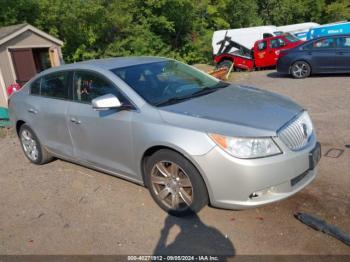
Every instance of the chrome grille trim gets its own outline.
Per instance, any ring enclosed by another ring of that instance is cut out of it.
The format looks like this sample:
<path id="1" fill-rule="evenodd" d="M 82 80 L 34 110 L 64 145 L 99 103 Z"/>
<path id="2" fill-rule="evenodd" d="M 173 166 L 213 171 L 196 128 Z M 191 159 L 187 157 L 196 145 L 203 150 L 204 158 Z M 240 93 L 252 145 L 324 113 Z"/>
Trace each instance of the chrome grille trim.
<path id="1" fill-rule="evenodd" d="M 312 133 L 312 128 L 312 127 L 307 129 L 311 131 L 305 135 L 305 129 L 304 125 L 313 125 L 311 123 L 310 121 L 310 124 L 304 119 L 303 114 L 302 115 L 282 129 L 278 134 L 281 140 L 285 143 L 288 148 L 294 151 L 296 151 L 300 150 L 306 146 Z"/>

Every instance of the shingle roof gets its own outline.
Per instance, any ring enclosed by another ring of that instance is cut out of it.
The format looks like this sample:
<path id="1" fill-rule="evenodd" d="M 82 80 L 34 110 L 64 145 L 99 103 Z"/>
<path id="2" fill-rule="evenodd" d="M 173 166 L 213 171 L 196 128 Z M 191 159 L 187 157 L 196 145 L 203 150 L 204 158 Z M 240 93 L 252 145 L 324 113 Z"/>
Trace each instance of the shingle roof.
<path id="1" fill-rule="evenodd" d="M 21 24 L 20 24 L 3 27 L 0 28 L 0 45 L 1 45 L 19 34 L 23 33 L 24 31 L 29 30 L 39 35 L 40 36 L 45 38 L 57 44 L 62 46 L 63 42 L 57 38 L 48 34 L 41 30 L 29 24 L 25 23 Z"/>
<path id="2" fill-rule="evenodd" d="M 25 24 L 19 24 L 3 27 L 0 28 L 0 39 L 1 39 L 9 35 L 10 35 L 15 32 L 28 25 L 24 23 Z"/>

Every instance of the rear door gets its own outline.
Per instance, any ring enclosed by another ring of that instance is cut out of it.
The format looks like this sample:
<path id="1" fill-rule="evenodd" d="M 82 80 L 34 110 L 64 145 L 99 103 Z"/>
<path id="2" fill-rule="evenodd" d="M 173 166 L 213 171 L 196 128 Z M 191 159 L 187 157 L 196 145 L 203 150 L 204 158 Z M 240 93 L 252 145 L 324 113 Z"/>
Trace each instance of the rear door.
<path id="1" fill-rule="evenodd" d="M 336 43 L 335 38 L 331 37 L 327 38 L 324 38 L 314 41 L 308 45 L 304 49 L 309 61 L 311 61 L 312 72 L 323 72 L 323 73 L 335 71 L 337 66 L 336 63 Z"/>
<path id="2" fill-rule="evenodd" d="M 132 125 L 133 115 L 138 112 L 131 110 L 126 110 L 112 109 L 104 111 L 98 111 L 94 110 L 91 104 L 92 99 L 108 94 L 112 94 L 119 98 L 123 104 L 129 103 L 114 84 L 102 75 L 91 71 L 75 71 L 73 79 L 73 102 L 70 104 L 68 113 L 69 125 L 69 130 L 71 135 L 74 148 L 74 154 L 76 158 L 91 165 L 121 174 L 127 174 L 135 176 L 132 170 L 134 166 L 133 156 Z"/>
<path id="3" fill-rule="evenodd" d="M 287 49 L 287 42 L 280 37 L 276 38 L 274 38 L 269 40 L 269 47 L 268 51 L 269 55 L 269 62 L 268 60 L 269 66 L 275 66 L 277 63 L 278 58 L 281 51 Z"/>
<path id="4" fill-rule="evenodd" d="M 28 121 L 32 129 L 34 130 L 46 148 L 54 152 L 63 156 L 72 156 L 73 150 L 67 125 L 67 112 L 69 103 L 70 83 L 71 74 L 67 71 L 63 71 L 46 75 L 34 82 L 31 86 L 30 95 L 26 101 L 26 105 L 25 106 L 28 113 Z"/>
<path id="5" fill-rule="evenodd" d="M 344 72 L 350 72 L 350 36 L 344 36 L 340 37 L 337 37 L 336 40 L 337 45 L 336 48 L 336 67 L 337 71 Z"/>

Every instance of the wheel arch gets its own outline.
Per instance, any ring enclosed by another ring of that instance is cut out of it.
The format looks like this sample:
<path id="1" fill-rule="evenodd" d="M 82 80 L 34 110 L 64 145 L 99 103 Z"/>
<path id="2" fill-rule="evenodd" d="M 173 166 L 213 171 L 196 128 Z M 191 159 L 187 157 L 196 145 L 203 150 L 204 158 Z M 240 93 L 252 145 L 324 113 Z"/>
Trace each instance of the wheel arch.
<path id="1" fill-rule="evenodd" d="M 25 125 L 26 123 L 26 122 L 22 120 L 19 120 L 17 121 L 15 126 L 17 135 L 19 136 L 19 134 L 20 130 L 24 123 Z"/>
<path id="2" fill-rule="evenodd" d="M 158 151 L 162 149 L 166 149 L 174 152 L 179 154 L 189 161 L 196 169 L 200 175 L 205 185 L 207 193 L 209 199 L 209 203 L 210 203 L 211 195 L 211 189 L 209 183 L 206 178 L 203 171 L 200 167 L 197 162 L 192 159 L 189 154 L 188 154 L 179 148 L 177 148 L 167 145 L 155 145 L 150 147 L 144 152 L 142 156 L 140 165 L 142 178 L 144 186 L 146 186 L 145 179 L 146 174 L 145 169 L 148 158 Z"/>
<path id="3" fill-rule="evenodd" d="M 226 60 L 227 61 L 229 61 L 233 63 L 234 61 L 234 57 L 229 55 L 225 55 L 225 54 L 221 56 L 220 56 L 216 62 L 217 65 Z"/>

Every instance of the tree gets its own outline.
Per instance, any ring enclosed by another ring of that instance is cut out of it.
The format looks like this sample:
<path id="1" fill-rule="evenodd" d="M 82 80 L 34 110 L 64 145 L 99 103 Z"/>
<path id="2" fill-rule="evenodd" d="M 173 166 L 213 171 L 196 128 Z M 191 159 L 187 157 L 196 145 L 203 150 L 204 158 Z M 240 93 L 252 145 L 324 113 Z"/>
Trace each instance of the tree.
<path id="1" fill-rule="evenodd" d="M 205 0 L 130 0 L 126 1 L 94 0 L 15 0 L 0 0 L 0 26 L 10 25 L 27 22 L 59 38 L 64 41 L 63 53 L 65 61 L 70 62 L 94 58 L 117 56 L 142 55 L 159 55 L 179 59 L 189 63 L 211 62 L 211 40 L 213 31 L 222 29 L 237 28 L 271 24 L 276 25 L 281 25 L 312 21 L 322 23 L 326 23 L 350 19 L 350 0 Z"/>
<path id="2" fill-rule="evenodd" d="M 333 1 L 326 6 L 325 9 L 325 15 L 323 21 L 327 23 L 329 21 L 339 21 L 346 20 L 350 19 L 350 0 L 340 0 L 336 1 Z"/>

